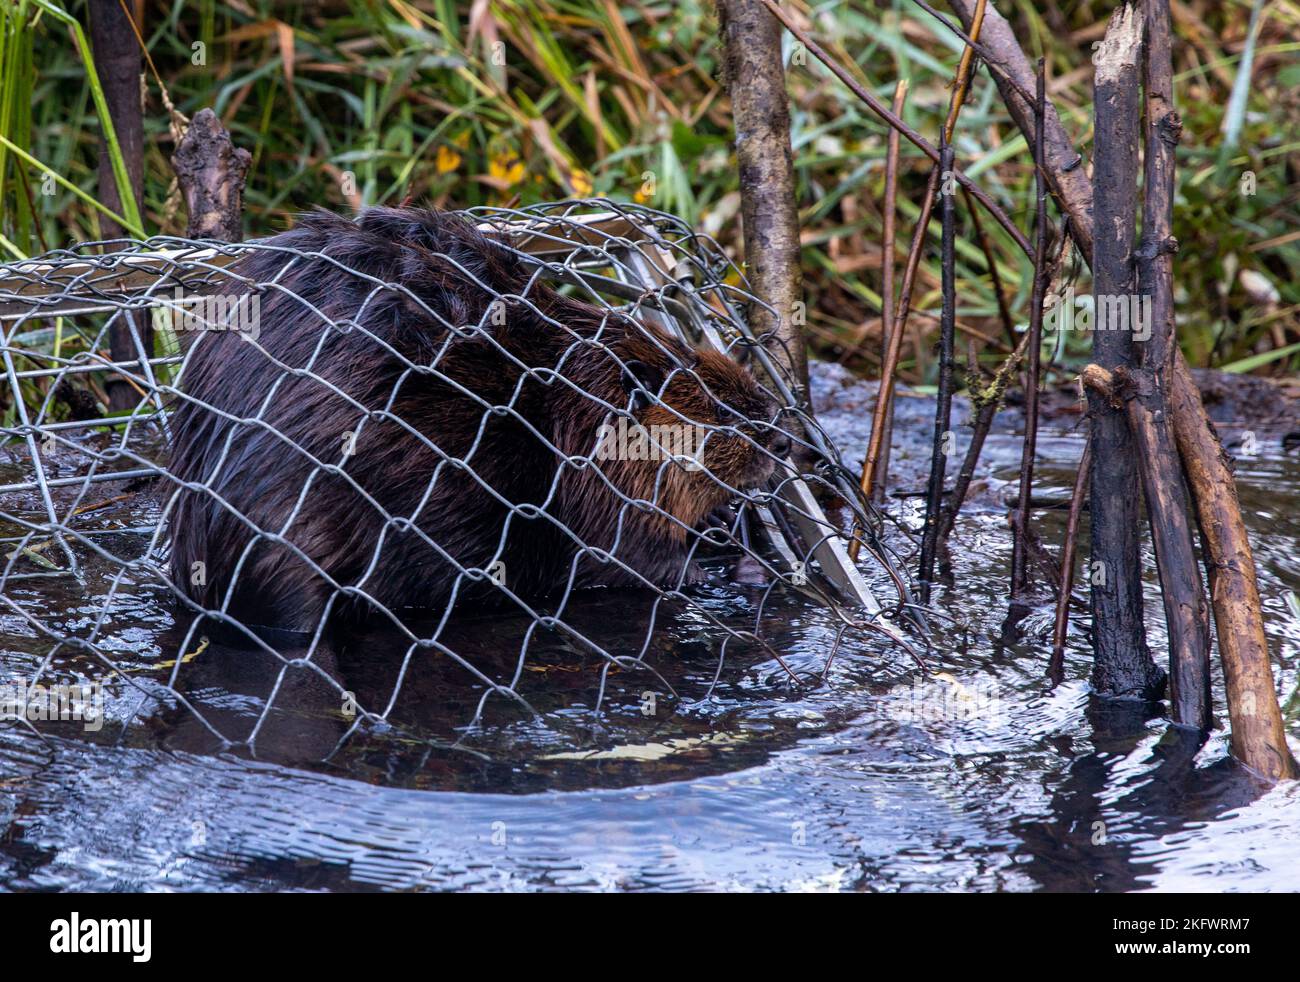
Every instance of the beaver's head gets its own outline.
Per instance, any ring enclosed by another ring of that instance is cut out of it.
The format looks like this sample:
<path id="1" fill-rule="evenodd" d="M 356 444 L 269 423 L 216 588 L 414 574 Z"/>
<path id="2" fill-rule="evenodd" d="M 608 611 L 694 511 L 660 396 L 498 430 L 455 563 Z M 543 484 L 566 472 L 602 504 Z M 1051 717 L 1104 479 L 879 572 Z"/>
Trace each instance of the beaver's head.
<path id="1" fill-rule="evenodd" d="M 652 450 L 622 472 L 634 478 L 636 495 L 657 502 L 684 524 L 692 527 L 699 519 L 740 492 L 762 486 L 792 449 L 788 435 L 780 428 L 780 406 L 745 367 L 726 355 L 710 351 L 695 351 L 657 331 L 633 331 L 618 352 L 623 365 L 619 374 L 632 414 L 641 428 L 637 434 Z"/>

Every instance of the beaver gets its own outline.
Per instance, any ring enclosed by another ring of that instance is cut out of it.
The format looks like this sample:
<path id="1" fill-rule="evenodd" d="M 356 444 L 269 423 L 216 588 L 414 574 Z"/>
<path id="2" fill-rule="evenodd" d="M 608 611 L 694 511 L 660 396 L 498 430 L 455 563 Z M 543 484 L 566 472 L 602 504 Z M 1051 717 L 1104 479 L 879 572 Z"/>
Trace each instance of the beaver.
<path id="1" fill-rule="evenodd" d="M 263 241 L 231 267 L 231 281 L 260 304 L 257 332 L 204 331 L 189 343 L 173 412 L 170 474 L 178 484 L 168 508 L 171 574 L 176 586 L 198 604 L 246 623 L 306 632 L 341 611 L 372 614 L 513 596 L 527 605 L 589 587 L 679 587 L 699 580 L 687 557 L 707 517 L 743 491 L 764 485 L 789 450 L 789 439 L 776 424 L 781 407 L 745 366 L 718 352 L 693 349 L 656 326 L 555 290 L 504 243 L 455 213 L 419 208 L 372 207 L 353 219 L 320 210 L 301 216 L 295 228 Z M 647 427 L 684 427 L 705 435 L 693 458 L 595 452 L 619 418 Z"/>

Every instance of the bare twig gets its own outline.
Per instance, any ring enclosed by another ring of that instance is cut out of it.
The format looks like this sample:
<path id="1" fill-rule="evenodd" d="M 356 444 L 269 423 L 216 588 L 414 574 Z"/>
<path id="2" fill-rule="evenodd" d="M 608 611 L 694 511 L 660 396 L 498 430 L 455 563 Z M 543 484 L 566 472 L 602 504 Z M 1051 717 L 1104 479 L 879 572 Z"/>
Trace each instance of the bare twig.
<path id="1" fill-rule="evenodd" d="M 1039 58 L 1036 79 L 1035 179 L 1036 201 L 1034 275 L 1032 284 L 1028 351 L 1028 369 L 1025 387 L 1025 431 L 1023 443 L 1019 487 L 1020 506 L 1015 511 L 1010 594 L 1012 601 L 1021 599 L 1028 589 L 1026 558 L 1028 543 L 1029 502 L 1032 496 L 1033 477 L 1038 421 L 1038 398 L 1044 294 L 1047 280 L 1047 233 L 1046 192 L 1043 166 L 1045 142 L 1044 138 L 1045 90 L 1044 61 Z"/>
<path id="2" fill-rule="evenodd" d="M 990 240 L 984 229 L 982 221 L 968 193 L 963 191 L 967 201 L 967 208 L 972 220 L 976 238 L 983 254 L 989 271 L 992 288 L 998 308 L 1000 319 L 1010 347 L 1014 349 L 1018 343 L 1014 321 L 1008 305 Z"/>
<path id="3" fill-rule="evenodd" d="M 894 292 L 896 237 L 896 208 L 899 146 L 900 142 L 898 131 L 891 129 L 889 137 L 885 173 L 884 225 L 882 251 L 881 361 L 884 366 L 894 328 Z M 865 459 L 861 482 L 864 495 L 878 502 L 883 500 L 884 488 L 887 478 L 889 454 L 889 434 L 892 428 L 892 412 L 885 421 L 885 435 L 880 450 L 879 468 L 880 478 L 872 488 L 871 471 Z M 893 111 L 898 115 L 903 111 L 908 85 L 907 80 L 898 80 L 893 99 Z M 860 539 L 853 535 L 849 550 L 851 558 L 856 562 L 860 548 Z M 877 394 L 877 407 L 886 384 L 883 372 Z"/>
<path id="4" fill-rule="evenodd" d="M 931 583 L 933 579 L 947 458 L 953 439 L 951 428 L 951 405 L 953 384 L 955 316 L 955 189 L 945 187 L 941 204 L 942 233 L 941 262 L 942 313 L 941 320 L 939 377 L 924 530 L 920 561 L 920 577 L 923 602 L 929 603 Z M 954 168 L 953 150 L 945 138 L 941 143 L 941 170 L 945 180 Z"/>
<path id="5" fill-rule="evenodd" d="M 1053 632 L 1053 648 L 1047 676 L 1056 685 L 1064 679 L 1064 649 L 1068 627 L 1069 605 L 1072 593 L 1075 561 L 1079 526 L 1091 468 L 1091 439 L 1086 443 L 1076 474 L 1060 561 L 1061 581 L 1057 602 Z"/>

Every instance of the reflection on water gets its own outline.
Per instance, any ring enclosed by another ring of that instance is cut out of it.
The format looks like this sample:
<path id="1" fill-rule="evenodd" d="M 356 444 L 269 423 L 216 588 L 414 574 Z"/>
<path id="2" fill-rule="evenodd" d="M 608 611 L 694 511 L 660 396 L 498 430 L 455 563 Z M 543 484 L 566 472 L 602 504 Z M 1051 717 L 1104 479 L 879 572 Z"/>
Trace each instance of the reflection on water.
<path id="1" fill-rule="evenodd" d="M 1000 642 L 1010 542 L 999 497 L 1020 456 L 1014 436 L 994 436 L 985 453 L 991 473 L 954 532 L 951 583 L 936 590 L 934 674 L 923 679 L 907 658 L 869 639 L 845 639 L 821 682 L 837 625 L 820 611 L 789 603 L 769 641 L 804 682 L 796 687 L 769 653 L 732 644 L 723 655 L 698 614 L 665 616 L 644 658 L 652 672 L 615 668 L 556 634 L 537 633 L 522 669 L 517 658 L 524 622 L 495 616 L 455 625 L 454 647 L 492 679 L 512 679 L 535 716 L 436 652 L 407 652 L 403 640 L 378 630 L 304 649 L 297 669 L 214 641 L 177 673 L 185 702 L 159 688 L 183 635 L 163 597 L 125 582 L 105 637 L 132 684 L 107 687 L 105 726 L 95 734 L 70 725 L 0 726 L 0 886 L 16 889 L 694 889 L 985 890 L 1292 889 L 1300 855 L 1300 788 L 1262 788 L 1229 762 L 1221 730 L 1203 745 L 1130 704 L 1100 704 L 1087 693 L 1087 637 L 1073 625 L 1065 684 L 1051 691 L 1044 684 L 1052 613 L 1046 604 L 1032 610 L 1012 644 Z M 1300 587 L 1300 459 L 1263 440 L 1259 457 L 1239 462 L 1244 505 L 1253 530 L 1281 692 L 1296 686 L 1300 622 L 1286 596 Z M 647 597 L 595 593 L 572 612 L 573 625 L 618 653 L 639 652 L 651 608 Z M 926 402 L 902 399 L 893 468 L 900 483 L 919 479 L 927 444 Z M 0 622 L 0 669 L 6 678 L 30 676 L 50 647 L 28 624 L 7 614 Z M 1041 494 L 1067 494 L 1081 443 L 1058 430 L 1040 438 Z M 857 390 L 837 389 L 829 425 L 851 462 L 863 444 L 870 402 Z M 744 626 L 762 594 L 727 585 L 722 563 L 701 601 L 718 619 Z M 390 707 L 391 724 L 360 729 L 339 708 L 340 687 L 365 706 Z M 60 624 L 74 628 L 95 609 L 94 599 L 67 591 Z M 93 675 L 93 660 L 71 650 L 54 656 L 62 678 Z M 1064 518 L 1044 512 L 1042 538 L 1055 548 Z M 1162 647 L 1155 591 L 1150 596 L 1152 644 Z M 203 722 L 251 748 L 226 749 Z M 35 581 L 26 588 L 50 602 L 52 583 Z M 822 372 L 823 395 L 839 377 Z"/>

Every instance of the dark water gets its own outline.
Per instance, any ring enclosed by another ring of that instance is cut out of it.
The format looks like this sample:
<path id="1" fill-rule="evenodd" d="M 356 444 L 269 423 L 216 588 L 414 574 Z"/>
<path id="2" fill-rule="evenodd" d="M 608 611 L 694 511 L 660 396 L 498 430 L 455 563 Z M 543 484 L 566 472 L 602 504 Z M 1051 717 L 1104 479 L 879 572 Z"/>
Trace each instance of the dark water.
<path id="1" fill-rule="evenodd" d="M 672 889 L 771 890 L 1292 890 L 1300 867 L 1300 787 L 1262 787 L 1228 761 L 1223 731 L 1198 744 L 1133 706 L 1099 704 L 1087 694 L 1087 636 L 1073 627 L 1065 683 L 1050 691 L 1044 680 L 1052 613 L 1046 598 L 1024 621 L 1020 640 L 1001 643 L 1010 544 L 1002 499 L 1020 456 L 1012 412 L 984 453 L 987 473 L 953 535 L 953 585 L 937 589 L 932 676 L 923 679 L 909 658 L 871 639 L 845 638 L 821 681 L 837 633 L 832 619 L 818 610 L 789 601 L 770 640 L 802 684 L 762 651 L 720 647 L 699 614 L 665 614 L 645 659 L 659 673 L 614 670 L 556 636 L 538 636 L 518 688 L 540 715 L 493 697 L 446 658 L 417 653 L 398 684 L 403 641 L 378 632 L 325 647 L 312 660 L 373 704 L 396 694 L 391 728 L 352 733 L 329 684 L 311 669 L 280 675 L 259 658 L 215 643 L 183 665 L 186 697 L 220 733 L 251 735 L 257 754 L 222 752 L 194 713 L 162 688 L 182 639 L 170 608 L 153 588 L 124 581 L 105 636 L 125 676 L 106 686 L 106 723 L 95 733 L 74 724 L 41 724 L 42 739 L 12 722 L 0 724 L 0 885 L 9 889 L 176 890 Z M 1287 594 L 1300 589 L 1300 458 L 1261 433 L 1256 456 L 1238 460 L 1244 504 L 1253 533 L 1280 693 L 1286 698 L 1300 676 L 1300 617 Z M 631 653 L 639 651 L 649 616 L 648 600 L 629 595 L 594 595 L 573 617 Z M 458 628 L 453 646 L 499 677 L 514 672 L 523 623 L 487 616 Z M 826 370 L 818 386 L 837 410 L 824 416 L 850 464 L 860 458 L 871 400 Z M 902 399 L 893 471 L 902 487 L 918 486 L 928 441 L 930 402 Z M 9 679 L 31 675 L 51 647 L 30 622 L 0 614 L 0 672 Z M 1060 423 L 1040 437 L 1040 493 L 1067 495 L 1082 442 Z M 69 631 L 96 614 L 98 599 L 34 580 L 21 603 L 43 602 Z M 720 620 L 744 623 L 759 594 L 719 585 L 703 589 L 703 605 Z M 65 678 L 97 675 L 92 658 L 57 650 L 46 669 Z M 1044 512 L 1039 529 L 1052 550 L 1060 542 L 1063 513 Z M 1158 601 L 1152 590 L 1148 616 L 1155 650 L 1164 649 Z M 905 499 L 895 509 L 906 521 L 914 507 Z M 1223 714 L 1222 683 L 1216 676 L 1216 708 Z"/>

